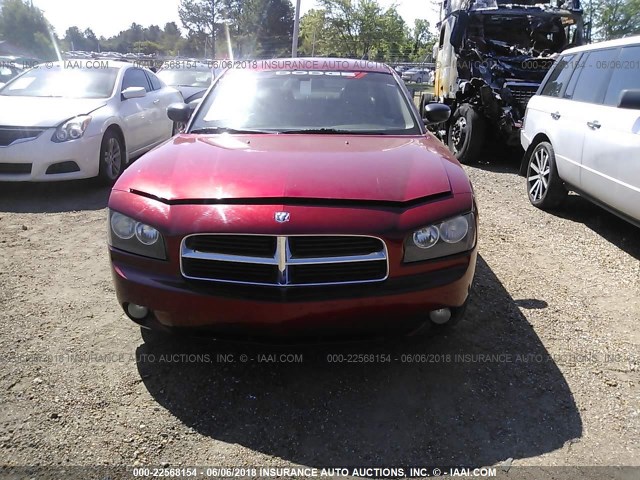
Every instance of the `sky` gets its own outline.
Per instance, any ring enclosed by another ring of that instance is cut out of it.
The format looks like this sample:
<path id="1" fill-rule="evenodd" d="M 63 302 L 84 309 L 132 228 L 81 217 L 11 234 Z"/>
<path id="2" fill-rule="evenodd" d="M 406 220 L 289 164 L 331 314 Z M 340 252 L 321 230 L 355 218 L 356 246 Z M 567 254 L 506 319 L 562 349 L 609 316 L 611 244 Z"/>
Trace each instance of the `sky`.
<path id="1" fill-rule="evenodd" d="M 105 2 L 98 0 L 33 0 L 34 4 L 43 11 L 47 19 L 54 27 L 58 36 L 63 36 L 68 27 L 77 26 L 82 30 L 90 27 L 98 37 L 103 36 L 108 37 L 118 34 L 121 30 L 125 30 L 134 22 L 146 27 L 153 24 L 163 27 L 167 22 L 174 21 L 180 26 L 178 15 L 178 0 L 110 0 Z M 408 25 L 413 26 L 415 18 L 428 18 L 433 26 L 437 19 L 431 8 L 428 0 L 378 0 L 379 4 L 384 8 L 396 3 L 398 11 Z M 315 6 L 315 0 L 301 0 L 301 15 Z"/>

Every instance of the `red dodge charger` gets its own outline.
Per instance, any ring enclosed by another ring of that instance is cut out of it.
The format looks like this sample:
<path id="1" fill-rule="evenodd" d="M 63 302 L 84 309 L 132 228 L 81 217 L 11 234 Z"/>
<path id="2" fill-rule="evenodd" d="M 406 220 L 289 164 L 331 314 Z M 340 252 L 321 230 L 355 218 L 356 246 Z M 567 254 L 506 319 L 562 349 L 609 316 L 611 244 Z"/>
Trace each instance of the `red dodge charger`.
<path id="1" fill-rule="evenodd" d="M 432 325 L 445 326 L 457 323 L 465 309 L 475 271 L 478 217 L 472 187 L 462 167 L 436 138 L 426 131 L 425 124 L 443 122 L 450 116 L 448 107 L 430 103 L 419 113 L 401 79 L 388 66 L 371 62 L 314 58 L 248 62 L 248 68 L 228 70 L 216 80 L 194 112 L 190 105 L 172 105 L 167 113 L 174 122 L 188 124 L 185 131 L 135 162 L 116 182 L 109 200 L 109 249 L 118 300 L 129 317 L 143 327 L 168 331 L 206 332 L 213 335 L 294 336 L 423 331 Z"/>

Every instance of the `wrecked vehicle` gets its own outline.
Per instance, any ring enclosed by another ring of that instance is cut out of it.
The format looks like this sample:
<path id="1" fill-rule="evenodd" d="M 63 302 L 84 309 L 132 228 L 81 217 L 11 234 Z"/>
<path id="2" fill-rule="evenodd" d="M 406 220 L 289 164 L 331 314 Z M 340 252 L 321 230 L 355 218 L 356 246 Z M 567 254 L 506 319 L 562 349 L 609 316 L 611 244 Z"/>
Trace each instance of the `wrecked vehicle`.
<path id="1" fill-rule="evenodd" d="M 437 126 L 435 132 L 462 164 L 475 160 L 488 137 L 493 144 L 519 146 L 519 134 L 528 100 L 534 95 L 556 56 L 565 49 L 585 43 L 583 18 L 579 0 L 537 2 L 533 0 L 520 0 L 517 4 L 502 0 L 444 0 L 441 10 L 440 35 L 434 54 L 437 61 L 433 95 L 423 95 L 422 103 L 439 102 L 450 106 L 453 113 L 448 122 Z"/>

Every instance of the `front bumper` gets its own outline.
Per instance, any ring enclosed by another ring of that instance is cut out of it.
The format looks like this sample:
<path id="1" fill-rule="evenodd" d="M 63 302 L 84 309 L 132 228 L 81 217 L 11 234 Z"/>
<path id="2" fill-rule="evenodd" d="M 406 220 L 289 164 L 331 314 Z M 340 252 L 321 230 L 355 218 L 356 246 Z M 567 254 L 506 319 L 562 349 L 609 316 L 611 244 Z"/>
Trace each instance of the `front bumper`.
<path id="1" fill-rule="evenodd" d="M 85 136 L 79 139 L 61 143 L 56 143 L 51 140 L 56 128 L 50 128 L 41 133 L 36 139 L 15 144 L 0 148 L 0 181 L 56 181 L 89 178 L 97 176 L 99 171 L 100 148 L 102 139 L 101 135 Z M 74 162 L 80 170 L 66 173 L 47 173 L 49 167 L 65 162 Z M 6 173 L 10 171 L 17 171 L 26 173 Z M 30 173 L 29 173 L 28 165 L 31 165 Z"/>
<path id="2" fill-rule="evenodd" d="M 139 323 L 150 328 L 199 331 L 215 335 L 296 336 L 399 332 L 414 330 L 427 320 L 429 311 L 446 307 L 452 308 L 461 307 L 467 300 L 475 270 L 476 249 L 466 253 L 425 263 L 421 273 L 401 276 L 391 276 L 383 282 L 335 287 L 263 287 L 219 284 L 215 282 L 196 282 L 185 280 L 181 275 L 171 272 L 166 263 L 143 258 L 110 248 L 113 277 L 119 302 L 123 308 L 130 303 L 148 307 L 153 314 Z"/>

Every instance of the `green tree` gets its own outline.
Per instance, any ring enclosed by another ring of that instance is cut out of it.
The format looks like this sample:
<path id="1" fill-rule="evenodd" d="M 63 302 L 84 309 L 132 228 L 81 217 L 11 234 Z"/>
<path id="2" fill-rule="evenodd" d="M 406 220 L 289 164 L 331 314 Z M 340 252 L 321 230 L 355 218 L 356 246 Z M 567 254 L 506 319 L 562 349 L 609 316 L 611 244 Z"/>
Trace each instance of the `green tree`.
<path id="1" fill-rule="evenodd" d="M 220 23 L 224 10 L 224 3 L 220 0 L 180 0 L 179 9 L 179 17 L 182 24 L 188 33 L 188 42 L 199 54 L 203 55 L 209 46 L 208 54 L 212 57 L 216 58 L 216 43 L 219 36 L 221 24 Z"/>
<path id="2" fill-rule="evenodd" d="M 92 29 L 88 28 L 84 30 L 84 35 L 86 39 L 87 50 L 92 51 L 98 51 L 99 49 L 99 43 L 98 39 Z"/>
<path id="3" fill-rule="evenodd" d="M 250 57 L 267 57 L 278 56 L 288 50 L 292 36 L 294 11 L 290 0 L 181 0 L 179 14 L 183 26 L 188 32 L 188 43 L 200 54 L 204 54 L 204 45 L 211 45 L 212 33 L 216 33 L 215 51 L 220 57 L 228 51 L 227 39 L 230 40 L 234 56 L 239 58 Z"/>
<path id="4" fill-rule="evenodd" d="M 591 5 L 593 16 L 593 31 L 592 35 L 594 40 L 606 40 L 619 38 L 640 33 L 640 0 L 598 0 Z"/>
<path id="5" fill-rule="evenodd" d="M 63 40 L 65 48 L 69 50 L 85 50 L 86 43 L 86 39 L 84 33 L 76 26 L 72 26 L 67 29 L 64 36 Z"/>
<path id="6" fill-rule="evenodd" d="M 347 56 L 359 58 L 364 57 L 379 60 L 402 57 L 406 44 L 409 40 L 409 30 L 393 5 L 384 11 L 376 0 L 319 0 L 322 9 L 308 11 L 301 20 L 301 37 L 300 52 L 306 54 Z"/>
<path id="7" fill-rule="evenodd" d="M 164 54 L 177 55 L 185 50 L 186 40 L 183 38 L 180 30 L 175 22 L 170 22 L 165 24 L 162 34 L 160 43 L 161 45 L 161 50 Z"/>
<path id="8" fill-rule="evenodd" d="M 378 45 L 376 58 L 380 61 L 394 59 L 400 56 L 402 46 L 406 41 L 409 36 L 409 31 L 404 21 L 397 11 L 395 7 L 391 7 L 384 13 L 382 18 L 383 36 L 382 40 Z"/>
<path id="9" fill-rule="evenodd" d="M 281 56 L 290 51 L 292 38 L 294 19 L 294 8 L 289 0 L 254 0 L 255 4 L 253 8 L 259 12 L 255 26 L 257 51 L 255 56 L 264 57 L 274 57 Z"/>
<path id="10" fill-rule="evenodd" d="M 430 31 L 430 25 L 428 21 L 424 19 L 416 19 L 414 23 L 414 27 L 412 31 L 411 39 L 412 43 L 411 58 L 408 60 L 415 61 L 420 61 L 431 60 L 430 55 L 433 50 L 433 46 L 436 39 L 434 35 Z"/>
<path id="11" fill-rule="evenodd" d="M 159 26 L 155 25 L 151 25 L 151 26 L 145 29 L 145 40 L 153 42 L 157 42 L 161 41 L 162 35 L 162 31 Z"/>
<path id="12" fill-rule="evenodd" d="M 51 38 L 55 38 L 53 29 L 40 10 L 31 4 L 21 0 L 5 0 L 0 17 L 0 38 L 17 48 L 22 49 L 18 53 L 47 60 L 55 58 L 55 51 Z"/>
<path id="13" fill-rule="evenodd" d="M 306 56 L 313 56 L 317 55 L 326 56 L 334 49 L 333 46 L 336 42 L 332 36 L 333 32 L 328 28 L 328 23 L 325 10 L 311 9 L 300 19 L 299 50 L 300 54 Z"/>

